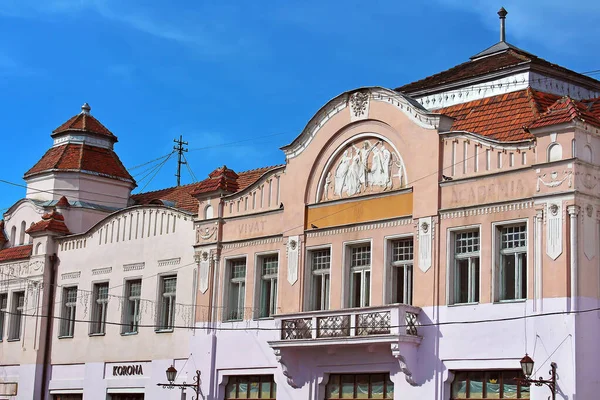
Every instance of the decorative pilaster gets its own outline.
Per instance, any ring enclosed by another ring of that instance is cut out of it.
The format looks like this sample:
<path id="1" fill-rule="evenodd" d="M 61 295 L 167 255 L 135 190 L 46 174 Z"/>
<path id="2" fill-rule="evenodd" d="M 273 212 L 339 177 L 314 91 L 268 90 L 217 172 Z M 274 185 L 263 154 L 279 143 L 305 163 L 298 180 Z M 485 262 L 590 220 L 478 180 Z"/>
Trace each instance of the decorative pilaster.
<path id="1" fill-rule="evenodd" d="M 542 264 L 543 252 L 542 248 L 543 236 L 543 209 L 538 209 L 534 218 L 535 231 L 534 268 L 534 274 L 535 278 L 534 283 L 534 311 L 539 313 L 543 312 L 543 283 Z"/>
<path id="2" fill-rule="evenodd" d="M 546 214 L 546 226 L 547 230 L 546 235 L 546 254 L 555 261 L 563 252 L 562 246 L 563 238 L 563 225 L 562 221 L 563 217 L 562 201 L 558 200 L 547 203 Z"/>
<path id="3" fill-rule="evenodd" d="M 427 217 L 423 218 L 419 218 L 418 223 L 418 230 L 419 234 L 418 238 L 419 242 L 419 257 L 418 264 L 420 269 L 424 273 L 428 271 L 432 264 L 432 240 L 433 222 L 431 217 Z"/>
<path id="4" fill-rule="evenodd" d="M 570 297 L 571 299 L 571 311 L 577 311 L 578 281 L 578 254 L 577 250 L 578 238 L 578 222 L 579 206 L 572 205 L 567 207 L 567 209 L 570 219 L 570 267 L 571 289 Z"/>

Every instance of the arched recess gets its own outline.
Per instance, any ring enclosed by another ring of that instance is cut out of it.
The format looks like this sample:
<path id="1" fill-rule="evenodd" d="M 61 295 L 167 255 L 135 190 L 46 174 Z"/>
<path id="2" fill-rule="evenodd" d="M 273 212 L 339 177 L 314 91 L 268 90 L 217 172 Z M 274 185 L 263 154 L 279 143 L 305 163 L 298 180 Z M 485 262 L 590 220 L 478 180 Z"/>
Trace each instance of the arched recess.
<path id="1" fill-rule="evenodd" d="M 32 244 L 33 242 L 33 237 L 29 235 L 29 244 Z M 30 228 L 34 226 L 34 225 L 33 221 L 30 225 Z"/>
<path id="2" fill-rule="evenodd" d="M 558 143 L 553 143 L 548 147 L 547 152 L 547 161 L 550 162 L 557 161 L 562 159 L 562 148 L 560 144 Z"/>
<path id="3" fill-rule="evenodd" d="M 591 163 L 593 162 L 593 156 L 592 149 L 590 145 L 585 145 L 582 152 L 582 156 L 581 159 L 586 162 Z"/>
<path id="4" fill-rule="evenodd" d="M 204 209 L 204 219 L 210 219 L 214 217 L 214 211 L 212 205 L 208 204 Z"/>
<path id="5" fill-rule="evenodd" d="M 25 238 L 26 232 L 25 234 L 26 228 L 26 222 L 22 220 L 21 224 L 19 238 L 19 245 L 23 245 L 25 242 Z"/>
<path id="6" fill-rule="evenodd" d="M 16 226 L 13 226 L 11 229 L 11 233 L 10 240 L 12 241 L 12 245 L 15 246 L 17 245 L 17 230 Z"/>
<path id="7" fill-rule="evenodd" d="M 37 255 L 41 252 L 40 251 L 42 243 L 40 242 L 41 243 L 37 243 L 37 246 L 36 244 L 34 254 Z"/>

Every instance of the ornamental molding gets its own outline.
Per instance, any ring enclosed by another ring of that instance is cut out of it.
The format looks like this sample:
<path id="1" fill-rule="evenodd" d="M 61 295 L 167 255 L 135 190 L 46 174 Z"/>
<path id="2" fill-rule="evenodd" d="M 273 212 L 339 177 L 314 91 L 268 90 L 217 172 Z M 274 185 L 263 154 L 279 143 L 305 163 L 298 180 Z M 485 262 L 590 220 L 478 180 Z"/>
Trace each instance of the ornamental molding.
<path id="1" fill-rule="evenodd" d="M 534 207 L 534 202 L 529 200 L 527 201 L 509 203 L 498 205 L 491 205 L 453 211 L 446 211 L 440 212 L 440 219 L 446 219 L 459 218 L 473 216 L 498 213 L 509 211 L 514 211 L 519 210 L 530 209 Z"/>
<path id="2" fill-rule="evenodd" d="M 198 243 L 202 241 L 207 241 L 214 237 L 215 241 L 216 239 L 217 226 L 213 226 L 211 227 L 198 227 L 196 231 L 196 242 Z"/>
<path id="3" fill-rule="evenodd" d="M 295 389 L 299 387 L 294 381 L 293 377 L 285 361 L 283 361 L 283 357 L 282 350 L 280 349 L 273 349 L 275 355 L 276 361 L 280 364 L 282 369 L 282 373 L 286 378 L 287 383 L 293 388 Z"/>
<path id="4" fill-rule="evenodd" d="M 547 203 L 545 215 L 546 215 L 546 253 L 551 259 L 556 260 L 563 252 L 562 244 L 563 240 L 563 205 L 561 200 L 553 200 Z"/>
<path id="5" fill-rule="evenodd" d="M 14 277 L 16 278 L 29 275 L 30 273 L 30 265 L 28 261 L 22 261 L 20 262 L 12 263 L 8 264 L 0 265 L 0 275 L 7 275 L 10 277 Z"/>
<path id="6" fill-rule="evenodd" d="M 424 273 L 428 271 L 432 264 L 432 252 L 434 236 L 433 238 L 434 222 L 431 216 L 418 219 L 418 234 L 419 248 L 418 261 L 419 269 Z"/>
<path id="7" fill-rule="evenodd" d="M 354 121 L 368 118 L 370 101 L 370 97 L 369 92 L 357 91 L 350 95 L 349 104 L 350 102 L 351 116 L 351 121 Z"/>
<path id="8" fill-rule="evenodd" d="M 158 267 L 170 266 L 179 265 L 181 262 L 181 258 L 179 257 L 175 258 L 174 258 L 159 260 L 158 263 Z"/>
<path id="9" fill-rule="evenodd" d="M 61 280 L 77 279 L 80 278 L 81 274 L 81 271 L 77 271 L 73 272 L 65 273 L 61 274 Z"/>
<path id="10" fill-rule="evenodd" d="M 145 262 L 138 262 L 140 263 L 135 263 L 127 264 L 123 265 L 123 271 L 125 272 L 139 270 L 143 270 L 145 267 Z"/>
<path id="11" fill-rule="evenodd" d="M 568 170 L 564 170 L 561 178 L 558 172 L 554 171 L 549 174 L 545 173 L 537 176 L 536 188 L 536 192 L 540 192 L 541 187 L 540 183 L 549 188 L 553 188 L 561 186 L 563 182 L 567 181 L 568 188 L 572 188 L 572 182 L 573 172 Z"/>
<path id="12" fill-rule="evenodd" d="M 99 275 L 108 274 L 112 272 L 112 267 L 106 267 L 102 268 L 92 269 L 92 275 Z"/>
<path id="13" fill-rule="evenodd" d="M 269 238 L 254 240 L 223 244 L 222 249 L 231 249 L 252 246 L 256 246 L 265 244 L 278 243 L 282 242 L 282 237 L 277 237 L 273 238 Z"/>
<path id="14" fill-rule="evenodd" d="M 589 190 L 593 190 L 596 188 L 599 179 L 597 175 L 585 172 L 576 172 L 575 175 L 576 182 L 580 183 L 582 186 Z"/>
<path id="15" fill-rule="evenodd" d="M 413 218 L 403 218 L 394 220 L 376 223 L 370 223 L 362 224 L 339 228 L 325 229 L 315 232 L 307 232 L 306 235 L 308 238 L 321 237 L 341 234 L 354 232 L 365 231 L 376 229 L 381 229 L 400 226 L 410 225 L 414 223 Z"/>
<path id="16" fill-rule="evenodd" d="M 412 386 L 419 386 L 414 379 L 412 372 L 407 365 L 405 357 L 401 355 L 399 343 L 392 343 L 391 348 L 392 356 L 398 360 L 400 370 L 404 373 L 406 381 Z"/>
<path id="17" fill-rule="evenodd" d="M 592 260 L 596 255 L 597 232 L 596 225 L 597 224 L 595 208 L 592 204 L 587 204 L 583 213 L 583 229 L 584 253 L 588 260 Z"/>
<path id="18" fill-rule="evenodd" d="M 298 235 L 288 237 L 286 248 L 288 263 L 288 268 L 287 279 L 289 283 L 293 286 L 297 282 L 298 278 L 299 256 L 300 239 Z"/>

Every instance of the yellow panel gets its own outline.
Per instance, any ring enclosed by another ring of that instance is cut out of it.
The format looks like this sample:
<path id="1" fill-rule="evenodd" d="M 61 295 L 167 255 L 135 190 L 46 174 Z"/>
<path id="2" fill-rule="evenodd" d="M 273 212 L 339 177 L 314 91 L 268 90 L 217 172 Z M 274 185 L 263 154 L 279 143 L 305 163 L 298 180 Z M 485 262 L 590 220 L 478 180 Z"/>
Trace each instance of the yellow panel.
<path id="1" fill-rule="evenodd" d="M 321 228 L 386 219 L 411 215 L 413 207 L 413 193 L 402 193 L 400 194 L 390 195 L 376 198 L 351 200 L 339 203 L 308 208 L 307 213 L 306 229 L 310 229 L 312 225 Z"/>

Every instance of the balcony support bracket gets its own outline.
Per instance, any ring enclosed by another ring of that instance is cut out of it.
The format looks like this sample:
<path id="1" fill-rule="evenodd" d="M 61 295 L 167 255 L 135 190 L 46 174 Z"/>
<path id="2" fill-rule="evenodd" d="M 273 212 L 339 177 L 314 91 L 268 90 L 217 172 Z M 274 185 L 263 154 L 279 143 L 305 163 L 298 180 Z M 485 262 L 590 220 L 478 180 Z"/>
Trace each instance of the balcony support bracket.
<path id="1" fill-rule="evenodd" d="M 405 357 L 401 354 L 400 347 L 399 343 L 391 343 L 391 349 L 392 355 L 396 358 L 399 364 L 399 367 L 402 373 L 404 373 L 406 381 L 412 386 L 420 386 L 415 380 L 412 372 L 409 368 Z"/>
<path id="2" fill-rule="evenodd" d="M 283 375 L 286 377 L 287 382 L 291 387 L 295 389 L 299 387 L 294 381 L 292 374 L 289 368 L 288 369 L 288 364 L 287 362 L 283 360 L 283 352 L 281 348 L 275 348 L 273 349 L 276 359 L 276 360 L 281 366 Z"/>

